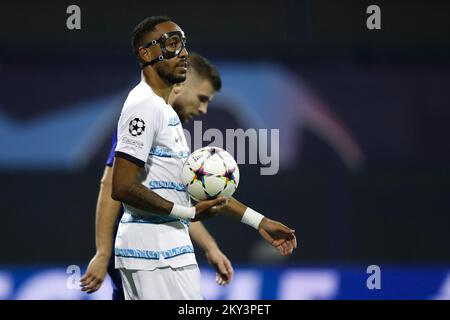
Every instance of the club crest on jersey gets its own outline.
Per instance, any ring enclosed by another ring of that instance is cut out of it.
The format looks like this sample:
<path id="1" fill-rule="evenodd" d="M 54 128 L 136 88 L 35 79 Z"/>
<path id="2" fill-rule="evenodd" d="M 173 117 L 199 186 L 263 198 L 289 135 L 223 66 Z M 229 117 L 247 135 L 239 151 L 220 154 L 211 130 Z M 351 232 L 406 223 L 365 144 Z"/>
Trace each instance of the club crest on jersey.
<path id="1" fill-rule="evenodd" d="M 142 119 L 138 118 L 136 118 L 132 120 L 129 125 L 129 131 L 132 136 L 140 136 L 145 130 L 145 123 Z"/>

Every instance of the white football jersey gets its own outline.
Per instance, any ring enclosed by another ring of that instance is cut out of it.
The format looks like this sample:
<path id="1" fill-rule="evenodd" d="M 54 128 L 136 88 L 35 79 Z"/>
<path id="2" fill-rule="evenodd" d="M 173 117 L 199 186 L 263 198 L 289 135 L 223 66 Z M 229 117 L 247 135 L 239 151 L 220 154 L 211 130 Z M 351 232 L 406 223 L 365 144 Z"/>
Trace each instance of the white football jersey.
<path id="1" fill-rule="evenodd" d="M 162 98 L 155 94 L 143 79 L 129 94 L 124 104 L 118 124 L 117 133 L 117 146 L 115 150 L 115 156 L 124 158 L 143 167 L 144 176 L 142 184 L 169 201 L 185 206 L 191 206 L 190 199 L 181 181 L 181 173 L 184 162 L 190 153 L 178 115 Z M 176 268 L 197 263 L 189 233 L 188 227 L 189 222 L 164 215 L 146 212 L 124 203 L 124 214 L 118 228 L 115 247 L 115 256 L 116 268 L 139 270 L 152 270 L 156 268 L 169 266 Z"/>

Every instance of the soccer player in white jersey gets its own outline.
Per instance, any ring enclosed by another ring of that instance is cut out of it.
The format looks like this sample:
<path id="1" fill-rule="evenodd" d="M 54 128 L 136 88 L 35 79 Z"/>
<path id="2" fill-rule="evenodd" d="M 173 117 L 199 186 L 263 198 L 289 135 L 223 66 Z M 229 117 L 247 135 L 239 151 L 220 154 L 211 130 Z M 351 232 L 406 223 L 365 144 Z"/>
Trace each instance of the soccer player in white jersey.
<path id="1" fill-rule="evenodd" d="M 121 203 L 111 198 L 112 171 L 115 150 L 117 143 L 117 132 L 114 132 L 111 150 L 107 159 L 102 178 L 98 198 L 96 212 L 96 230 L 95 234 L 97 250 L 80 282 L 83 291 L 90 293 L 97 291 L 101 286 L 108 272 L 111 279 L 113 289 L 112 300 L 124 300 L 120 271 L 114 268 L 114 254 L 113 250 L 118 226 L 122 216 Z M 221 90 L 221 81 L 220 74 L 212 63 L 204 57 L 195 53 L 190 53 L 188 59 L 189 66 L 186 80 L 182 83 L 175 85 L 169 97 L 169 102 L 177 113 L 183 123 L 189 121 L 192 117 L 207 113 L 208 104 L 213 98 L 215 93 Z M 231 262 L 222 252 L 214 239 L 201 222 L 197 221 L 189 224 L 189 233 L 194 243 L 204 250 L 207 260 L 216 271 L 216 282 L 220 285 L 226 285 L 231 282 L 234 272 Z"/>
<path id="2" fill-rule="evenodd" d="M 229 201 L 223 198 L 203 201 L 193 207 L 180 179 L 181 171 L 184 159 L 189 153 L 179 118 L 173 109 L 167 102 L 174 85 L 185 80 L 187 69 L 187 55 L 184 33 L 179 26 L 166 17 L 150 17 L 141 22 L 134 30 L 133 45 L 143 69 L 143 79 L 130 93 L 124 105 L 118 124 L 118 139 L 113 167 L 112 198 L 124 204 L 124 215 L 120 223 L 115 245 L 116 267 L 121 271 L 126 299 L 202 299 L 200 284 L 200 276 L 188 230 L 189 219 L 198 220 L 222 212 L 235 217 L 257 229 L 263 237 L 284 254 L 290 254 L 296 246 L 294 231 L 278 222 L 269 219 L 233 199 Z"/>

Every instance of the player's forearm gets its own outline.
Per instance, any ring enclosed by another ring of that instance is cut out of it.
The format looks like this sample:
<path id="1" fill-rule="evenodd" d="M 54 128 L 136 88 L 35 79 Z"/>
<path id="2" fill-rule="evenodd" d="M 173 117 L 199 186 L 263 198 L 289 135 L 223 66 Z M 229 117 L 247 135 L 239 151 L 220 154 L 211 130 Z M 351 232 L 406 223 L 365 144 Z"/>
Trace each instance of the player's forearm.
<path id="1" fill-rule="evenodd" d="M 248 207 L 234 198 L 230 198 L 227 206 L 223 209 L 221 213 L 229 216 L 236 219 L 241 220 L 247 208 Z"/>
<path id="2" fill-rule="evenodd" d="M 139 214 L 144 215 L 158 214 L 185 219 L 191 219 L 195 217 L 196 212 L 196 208 L 175 204 L 163 198 L 142 184 L 142 168 L 132 161 L 125 159 L 120 156 L 116 156 L 113 164 L 112 191 L 111 195 L 114 200 L 122 202 L 141 210 Z M 216 203 L 213 201 L 206 204 L 211 206 Z M 200 208 L 204 210 L 208 208 Z"/>
<path id="3" fill-rule="evenodd" d="M 169 215 L 173 207 L 173 203 L 163 198 L 154 192 L 150 190 L 138 182 L 134 182 L 125 187 L 121 191 L 114 193 L 113 191 L 113 198 L 120 201 L 142 210 L 144 211 L 143 214 L 148 213 L 156 214 Z"/>
<path id="4" fill-rule="evenodd" d="M 141 183 L 142 169 L 132 162 L 129 161 L 120 157 L 115 157 L 112 178 L 112 186 L 111 195 L 114 200 L 122 202 L 142 210 L 142 215 L 146 212 L 166 215 L 170 214 L 174 205 L 173 203 L 165 199 L 146 187 Z"/>
<path id="5" fill-rule="evenodd" d="M 206 252 L 219 247 L 214 239 L 201 222 L 192 222 L 189 227 L 189 232 L 191 237 L 195 244 L 199 246 L 200 248 Z"/>
<path id="6" fill-rule="evenodd" d="M 121 203 L 112 199 L 111 196 L 111 189 L 112 171 L 110 167 L 106 167 L 101 181 L 100 190 L 97 202 L 96 213 L 96 242 L 97 254 L 109 259 L 112 249 L 114 226 L 120 212 Z"/>
<path id="7" fill-rule="evenodd" d="M 221 210 L 222 214 L 230 216 L 246 224 L 251 226 L 256 229 L 259 229 L 260 224 L 264 221 L 266 222 L 269 220 L 261 214 L 250 208 L 245 205 L 234 198 L 230 198 L 227 206 Z"/>

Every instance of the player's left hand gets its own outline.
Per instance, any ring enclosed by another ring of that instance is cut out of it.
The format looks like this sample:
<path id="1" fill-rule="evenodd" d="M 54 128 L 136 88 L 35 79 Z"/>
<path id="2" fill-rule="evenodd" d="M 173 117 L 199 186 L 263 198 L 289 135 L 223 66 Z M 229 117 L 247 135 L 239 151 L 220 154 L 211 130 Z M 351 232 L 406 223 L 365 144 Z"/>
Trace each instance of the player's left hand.
<path id="1" fill-rule="evenodd" d="M 224 286 L 230 283 L 234 275 L 234 271 L 230 261 L 220 250 L 219 248 L 215 247 L 205 252 L 206 257 L 210 265 L 213 266 L 216 271 L 216 283 L 222 286 Z"/>
<path id="2" fill-rule="evenodd" d="M 106 276 L 109 258 L 101 255 L 97 253 L 92 259 L 89 264 L 86 273 L 81 277 L 80 282 L 81 290 L 88 293 L 92 293 L 98 290 L 101 286 Z"/>
<path id="3" fill-rule="evenodd" d="M 277 249 L 280 254 L 284 256 L 290 255 L 297 246 L 297 243 L 295 235 L 295 231 L 291 229 L 279 222 L 264 217 L 259 226 L 258 230 L 261 236 L 268 242 Z"/>

